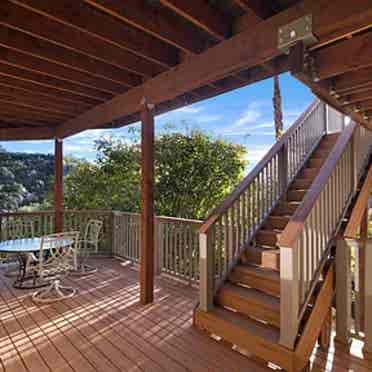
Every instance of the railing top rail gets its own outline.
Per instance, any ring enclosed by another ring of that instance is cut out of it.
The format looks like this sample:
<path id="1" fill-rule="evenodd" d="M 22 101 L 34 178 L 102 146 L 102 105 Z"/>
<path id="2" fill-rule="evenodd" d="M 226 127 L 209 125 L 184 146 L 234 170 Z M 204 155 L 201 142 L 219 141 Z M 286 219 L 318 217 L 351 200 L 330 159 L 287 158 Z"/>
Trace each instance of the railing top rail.
<path id="1" fill-rule="evenodd" d="M 284 247 L 291 248 L 295 247 L 295 244 L 300 235 L 307 218 L 314 206 L 332 173 L 339 160 L 343 154 L 345 149 L 351 138 L 357 126 L 357 123 L 352 122 L 347 126 L 338 139 L 330 155 L 324 163 L 305 196 L 302 203 L 296 211 L 292 218 L 279 238 L 278 245 Z"/>
<path id="2" fill-rule="evenodd" d="M 256 177 L 273 157 L 273 156 L 277 154 L 287 142 L 288 140 L 295 131 L 315 109 L 322 102 L 316 99 L 309 106 L 305 111 L 283 135 L 271 148 L 269 151 L 253 169 L 241 182 L 233 192 L 218 206 L 212 211 L 202 226 L 200 230 L 201 233 L 206 233 L 208 230 L 229 207 L 233 203 L 234 203 L 249 185 Z"/>
<path id="3" fill-rule="evenodd" d="M 357 239 L 358 230 L 359 226 L 360 226 L 367 207 L 368 207 L 368 202 L 370 197 L 372 185 L 372 165 L 370 165 L 369 170 L 358 197 L 353 209 L 344 233 L 344 238 L 349 239 Z"/>
<path id="4" fill-rule="evenodd" d="M 161 222 L 183 222 L 191 224 L 200 225 L 204 224 L 203 223 L 203 221 L 199 220 L 183 218 L 172 217 L 164 216 L 156 216 L 157 220 Z"/>
<path id="5" fill-rule="evenodd" d="M 0 217 L 13 217 L 32 216 L 47 215 L 54 214 L 54 210 L 48 210 L 46 211 L 35 211 L 25 212 L 27 211 L 21 212 L 4 212 L 0 213 Z"/>

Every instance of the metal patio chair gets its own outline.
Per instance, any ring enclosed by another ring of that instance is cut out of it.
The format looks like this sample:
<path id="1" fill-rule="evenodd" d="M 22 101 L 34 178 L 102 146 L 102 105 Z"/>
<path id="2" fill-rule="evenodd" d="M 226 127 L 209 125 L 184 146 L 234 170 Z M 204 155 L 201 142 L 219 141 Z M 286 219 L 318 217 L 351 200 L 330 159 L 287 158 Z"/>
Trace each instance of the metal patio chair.
<path id="1" fill-rule="evenodd" d="M 31 270 L 34 270 L 34 275 L 45 281 L 49 282 L 49 286 L 39 290 L 32 295 L 32 299 L 37 303 L 48 303 L 66 299 L 74 296 L 76 292 L 75 288 L 69 287 L 62 285 L 63 281 L 74 267 L 76 254 L 79 238 L 79 232 L 64 232 L 43 237 L 41 241 L 38 260 L 37 264 L 33 266 Z"/>
<path id="2" fill-rule="evenodd" d="M 3 227 L 4 237 L 5 240 L 11 240 L 31 238 L 35 237 L 34 230 L 34 223 L 30 220 L 25 220 L 15 219 L 7 221 L 6 222 Z M 18 275 L 19 267 L 19 256 L 12 254 L 3 259 L 2 263 L 7 265 L 4 275 L 7 277 L 13 277 Z M 31 255 L 24 261 L 30 262 L 36 260 L 35 256 Z"/>
<path id="3" fill-rule="evenodd" d="M 75 268 L 73 274 L 76 275 L 86 275 L 91 274 L 97 272 L 97 267 L 86 264 L 88 259 L 92 254 L 97 254 L 98 250 L 99 240 L 103 227 L 103 221 L 99 220 L 89 220 L 86 226 L 83 239 L 79 241 L 77 253 L 77 258 Z"/>

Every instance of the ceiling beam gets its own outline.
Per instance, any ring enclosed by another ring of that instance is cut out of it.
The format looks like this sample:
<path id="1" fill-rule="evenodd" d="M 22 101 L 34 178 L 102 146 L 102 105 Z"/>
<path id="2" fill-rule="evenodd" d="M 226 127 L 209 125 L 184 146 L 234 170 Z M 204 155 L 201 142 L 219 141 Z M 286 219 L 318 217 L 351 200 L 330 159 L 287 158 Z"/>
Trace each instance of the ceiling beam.
<path id="1" fill-rule="evenodd" d="M 363 92 L 350 94 L 351 95 L 344 96 L 342 101 L 344 105 L 354 105 L 358 103 L 372 99 L 372 83 L 371 81 L 371 85 L 368 90 L 367 90 Z"/>
<path id="2" fill-rule="evenodd" d="M 75 104 L 68 104 L 49 98 L 41 97 L 31 93 L 25 92 L 20 93 L 19 91 L 6 87 L 0 87 L 0 99 L 7 99 L 24 104 L 28 104 L 34 106 L 40 106 L 54 110 L 57 112 L 67 113 L 71 115 L 75 116 L 81 113 L 86 110 L 84 106 L 79 106 Z"/>
<path id="3" fill-rule="evenodd" d="M 0 24 L 29 34 L 35 37 L 49 42 L 58 46 L 73 50 L 101 62 L 106 63 L 140 76 L 147 77 L 153 76 L 161 72 L 165 71 L 165 68 L 124 49 L 113 45 L 80 30 L 61 23 L 25 8 L 11 3 L 7 0 L 3 0 L 0 9 Z"/>
<path id="4" fill-rule="evenodd" d="M 88 4 L 126 23 L 131 26 L 143 31 L 148 34 L 153 36 L 185 52 L 192 53 L 200 53 L 207 48 L 207 39 L 200 33 L 179 21 L 178 17 L 168 12 L 164 12 L 164 10 L 144 0 L 127 0 L 124 2 L 121 0 L 83 0 Z"/>
<path id="5" fill-rule="evenodd" d="M 62 80 L 93 89 L 114 95 L 122 93 L 128 89 L 121 84 L 95 76 L 60 65 L 39 58 L 2 47 L 0 47 L 0 61 L 9 65 Z"/>
<path id="6" fill-rule="evenodd" d="M 127 87 L 131 87 L 140 84 L 142 81 L 141 77 L 119 68 L 102 62 L 90 57 L 77 52 L 71 49 L 67 49 L 44 40 L 39 39 L 19 31 L 2 26 L 0 26 L 0 45 L 6 48 L 14 50 L 67 67 L 109 80 L 110 80 Z"/>
<path id="7" fill-rule="evenodd" d="M 27 140 L 42 140 L 51 139 L 55 137 L 55 129 L 46 127 L 40 128 L 32 128 L 32 130 L 28 127 L 22 126 L 24 127 L 12 128 L 0 128 L 0 141 L 4 141 Z"/>
<path id="8" fill-rule="evenodd" d="M 162 5 L 170 9 L 180 16 L 186 19 L 192 23 L 197 27 L 203 30 L 217 40 L 222 41 L 231 34 L 232 22 L 226 15 L 224 15 L 217 10 L 208 5 L 207 1 L 201 0 L 159 0 Z"/>
<path id="9" fill-rule="evenodd" d="M 365 68 L 367 69 L 362 69 L 350 72 L 334 78 L 329 80 L 329 83 L 336 92 L 341 95 L 345 94 L 349 94 L 350 91 L 354 91 L 358 89 L 361 89 L 371 84 L 372 68 Z"/>
<path id="10" fill-rule="evenodd" d="M 0 75 L 8 76 L 30 82 L 37 85 L 42 85 L 59 91 L 68 92 L 78 96 L 81 96 L 94 99 L 97 102 L 103 102 L 113 97 L 115 95 L 100 91 L 58 79 L 16 67 L 6 64 L 0 62 Z"/>
<path id="11" fill-rule="evenodd" d="M 0 87 L 6 86 L 21 91 L 30 92 L 37 96 L 48 97 L 55 98 L 64 102 L 73 103 L 86 106 L 87 109 L 98 104 L 102 101 L 78 95 L 76 95 L 66 91 L 62 91 L 52 88 L 48 86 L 41 85 L 36 82 L 24 80 L 7 75 L 0 75 Z"/>
<path id="12" fill-rule="evenodd" d="M 265 19 L 270 17 L 280 10 L 278 4 L 272 0 L 232 0 L 239 8 L 246 12 L 252 12 L 261 19 Z"/>
<path id="13" fill-rule="evenodd" d="M 343 105 L 343 103 L 337 95 L 331 94 L 330 86 L 324 81 L 315 81 L 312 75 L 307 70 L 304 63 L 304 46 L 300 41 L 291 49 L 289 57 L 290 61 L 290 70 L 292 75 L 309 87 L 313 93 L 325 102 L 339 111 L 349 116 L 358 123 L 372 130 L 372 123 L 370 123 L 368 119 L 366 120 L 360 112 L 357 112 L 351 108 Z"/>
<path id="14" fill-rule="evenodd" d="M 11 0 L 13 3 L 24 6 L 31 10 L 51 19 L 95 36 L 96 37 L 119 48 L 124 49 L 155 63 L 165 67 L 171 67 L 177 64 L 178 61 L 176 49 L 150 35 L 146 34 L 139 30 L 128 26 L 119 20 L 101 12 L 80 1 L 72 0 L 47 1 L 43 0 Z"/>
<path id="15" fill-rule="evenodd" d="M 226 76 L 248 68 L 260 65 L 283 54 L 277 47 L 277 36 L 278 28 L 302 16 L 311 13 L 315 19 L 313 31 L 324 44 L 330 38 L 334 39 L 350 34 L 351 24 L 356 30 L 372 24 L 372 3 L 368 0 L 354 0 L 352 9 L 347 0 L 333 0 L 332 5 L 332 11 L 324 11 L 330 7 L 328 0 L 310 1 L 305 1 L 258 24 L 253 29 L 248 30 L 220 43 L 201 54 L 186 61 L 170 71 L 147 81 L 142 85 L 114 98 L 110 101 L 100 105 L 73 119 L 66 122 L 58 128 L 58 135 L 62 137 L 90 128 L 94 128 L 111 122 L 121 117 L 133 114 L 138 111 L 141 100 L 146 97 L 149 103 L 157 104 L 172 99 L 182 94 L 202 86 L 221 79 Z"/>
<path id="16" fill-rule="evenodd" d="M 58 111 L 47 107 L 38 106 L 26 103 L 21 103 L 14 100 L 0 98 L 0 107 L 17 112 L 27 112 L 34 113 L 41 116 L 40 117 L 56 119 L 60 122 L 67 120 L 75 116 L 67 113 Z"/>
<path id="17" fill-rule="evenodd" d="M 349 72 L 355 70 L 357 70 L 372 66 L 372 32 L 370 31 L 352 38 L 351 39 L 339 42 L 335 44 L 321 49 L 312 53 L 312 57 L 314 57 L 317 74 L 320 80 L 322 80 Z"/>

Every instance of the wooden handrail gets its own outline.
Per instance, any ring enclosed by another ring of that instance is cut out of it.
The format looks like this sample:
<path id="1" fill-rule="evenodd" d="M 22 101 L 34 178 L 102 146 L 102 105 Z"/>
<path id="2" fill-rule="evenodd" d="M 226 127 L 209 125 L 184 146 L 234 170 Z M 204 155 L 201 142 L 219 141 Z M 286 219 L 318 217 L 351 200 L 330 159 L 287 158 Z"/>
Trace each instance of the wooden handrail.
<path id="1" fill-rule="evenodd" d="M 231 194 L 218 206 L 210 213 L 200 229 L 200 233 L 206 233 L 209 229 L 218 219 L 240 196 L 273 157 L 276 154 L 280 151 L 294 132 L 306 119 L 321 102 L 315 99 L 304 112 L 273 146 L 269 151 L 254 168 L 241 182 Z"/>
<path id="2" fill-rule="evenodd" d="M 304 226 L 306 220 L 332 173 L 350 140 L 357 126 L 358 125 L 352 121 L 342 133 L 338 139 L 331 153 L 321 168 L 318 174 L 306 194 L 301 205 L 297 210 L 281 235 L 279 239 L 278 244 L 280 247 L 293 248 L 299 237 Z"/>
<path id="3" fill-rule="evenodd" d="M 344 232 L 344 238 L 349 239 L 354 239 L 358 238 L 357 233 L 358 235 L 358 229 L 361 223 L 365 213 L 366 209 L 367 208 L 372 186 L 372 164 L 368 171 L 368 173 L 358 196 L 350 217 L 348 223 Z"/>

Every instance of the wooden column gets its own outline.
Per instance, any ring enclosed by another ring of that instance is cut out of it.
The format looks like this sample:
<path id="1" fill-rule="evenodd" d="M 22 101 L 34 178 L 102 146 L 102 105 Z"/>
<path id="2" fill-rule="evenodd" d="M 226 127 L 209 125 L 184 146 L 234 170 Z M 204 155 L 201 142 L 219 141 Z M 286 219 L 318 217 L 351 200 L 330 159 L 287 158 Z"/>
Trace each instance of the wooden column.
<path id="1" fill-rule="evenodd" d="M 62 139 L 55 138 L 55 150 L 54 173 L 54 198 L 55 220 L 55 232 L 59 232 L 63 231 L 63 143 Z"/>
<path id="2" fill-rule="evenodd" d="M 154 254 L 155 248 L 154 225 L 155 221 L 154 216 L 154 117 L 152 111 L 153 107 L 144 100 L 141 106 L 141 121 L 142 125 L 141 132 L 141 211 L 141 253 L 140 276 L 140 300 L 142 304 L 147 304 L 153 302 L 154 280 Z"/>
<path id="3" fill-rule="evenodd" d="M 337 244 L 336 249 L 336 333 L 335 344 L 344 349 L 348 349 L 351 343 L 350 333 L 351 327 L 351 302 L 352 298 L 351 277 L 351 249 L 348 243 L 343 238 L 338 238 L 336 244 Z"/>

